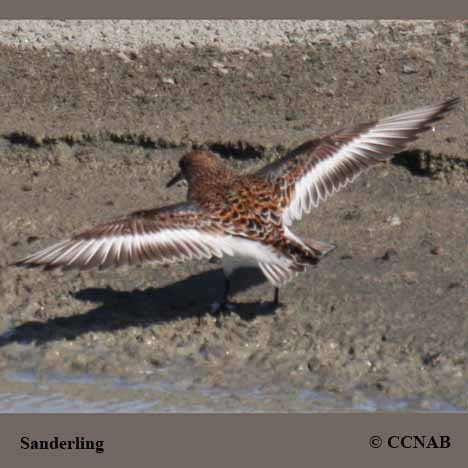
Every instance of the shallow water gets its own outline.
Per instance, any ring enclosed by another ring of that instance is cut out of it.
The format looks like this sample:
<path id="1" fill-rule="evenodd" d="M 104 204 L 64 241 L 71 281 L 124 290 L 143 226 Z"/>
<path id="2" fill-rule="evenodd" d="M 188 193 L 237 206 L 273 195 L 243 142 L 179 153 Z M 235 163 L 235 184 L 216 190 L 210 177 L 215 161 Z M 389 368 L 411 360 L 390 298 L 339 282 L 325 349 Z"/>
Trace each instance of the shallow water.
<path id="1" fill-rule="evenodd" d="M 106 378 L 87 375 L 70 376 L 58 375 L 39 375 L 33 372 L 6 372 L 0 376 L 0 413 L 141 413 L 145 412 L 168 413 L 208 413 L 213 412 L 234 413 L 281 412 L 300 412 L 304 413 L 325 412 L 375 412 L 379 411 L 394 412 L 416 411 L 423 412 L 463 412 L 464 410 L 442 401 L 430 400 L 402 400 L 340 399 L 328 394 L 315 392 L 307 389 L 297 390 L 285 384 L 274 384 L 239 389 L 203 388 L 193 384 L 190 378 L 175 385 L 163 380 L 149 383 L 133 382 L 117 378 Z"/>

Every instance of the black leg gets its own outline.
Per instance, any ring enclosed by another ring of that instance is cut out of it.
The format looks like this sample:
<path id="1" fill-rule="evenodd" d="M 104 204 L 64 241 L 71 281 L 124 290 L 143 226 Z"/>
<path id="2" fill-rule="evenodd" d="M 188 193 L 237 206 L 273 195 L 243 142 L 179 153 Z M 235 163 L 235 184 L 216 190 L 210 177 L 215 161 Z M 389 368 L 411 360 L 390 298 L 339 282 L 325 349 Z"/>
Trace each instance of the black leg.
<path id="1" fill-rule="evenodd" d="M 216 313 L 221 312 L 228 312 L 234 309 L 235 305 L 234 304 L 230 302 L 229 297 L 230 293 L 231 285 L 230 279 L 226 276 L 225 275 L 224 289 L 223 298 L 221 304 L 215 302 L 212 306 L 212 311 Z"/>
<path id="2" fill-rule="evenodd" d="M 279 288 L 275 288 L 274 291 L 274 297 L 273 304 L 276 308 L 279 304 Z"/>

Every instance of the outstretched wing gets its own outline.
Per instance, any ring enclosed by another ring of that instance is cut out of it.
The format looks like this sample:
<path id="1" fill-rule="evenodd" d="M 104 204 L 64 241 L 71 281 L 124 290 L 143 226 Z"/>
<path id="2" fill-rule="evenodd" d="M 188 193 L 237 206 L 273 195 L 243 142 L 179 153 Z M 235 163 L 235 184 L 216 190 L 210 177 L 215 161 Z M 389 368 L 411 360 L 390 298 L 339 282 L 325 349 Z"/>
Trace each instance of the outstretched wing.
<path id="1" fill-rule="evenodd" d="M 459 102 L 458 97 L 437 105 L 427 106 L 376 121 L 341 129 L 324 137 L 304 143 L 276 162 L 262 168 L 257 174 L 266 177 L 278 187 L 281 192 L 281 200 L 284 222 L 289 225 L 296 219 L 301 219 L 303 213 L 310 213 L 311 209 L 353 180 L 362 172 L 377 163 L 390 159 L 394 154 L 403 150 L 408 143 L 416 139 L 419 134 L 431 128 L 431 124 L 439 120 Z"/>
<path id="2" fill-rule="evenodd" d="M 69 269 L 73 268 L 84 269 L 95 267 L 103 268 L 147 262 L 156 263 L 171 263 L 194 259 L 210 258 L 214 256 L 220 257 L 225 253 L 232 255 L 229 246 L 223 241 L 226 237 L 221 226 L 217 226 L 215 222 L 207 216 L 201 208 L 190 203 L 181 203 L 158 209 L 141 211 L 100 224 L 96 227 L 26 257 L 15 263 L 16 266 L 55 268 Z"/>

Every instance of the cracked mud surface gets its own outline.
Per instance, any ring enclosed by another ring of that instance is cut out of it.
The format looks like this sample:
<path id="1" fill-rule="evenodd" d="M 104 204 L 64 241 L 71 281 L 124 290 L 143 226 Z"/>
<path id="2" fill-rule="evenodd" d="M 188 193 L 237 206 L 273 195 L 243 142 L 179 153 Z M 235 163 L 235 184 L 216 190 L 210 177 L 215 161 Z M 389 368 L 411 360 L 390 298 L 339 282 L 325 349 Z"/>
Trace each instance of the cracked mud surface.
<path id="1" fill-rule="evenodd" d="M 0 110 L 0 198 L 2 217 L 0 236 L 0 366 L 3 371 L 33 371 L 41 375 L 55 374 L 124 377 L 136 382 L 153 383 L 161 377 L 188 392 L 200 388 L 218 388 L 235 394 L 239 389 L 287 385 L 289 389 L 331 392 L 337 399 L 440 399 L 462 408 L 468 408 L 468 251 L 466 221 L 468 217 L 468 82 L 466 50 L 440 38 L 410 50 L 316 46 L 277 47 L 255 52 L 224 52 L 211 48 L 171 51 L 141 50 L 127 60 L 113 53 L 0 48 Z M 169 191 L 163 186 L 176 170 L 178 158 L 189 145 L 207 145 L 229 159 L 229 163 L 244 171 L 259 166 L 300 142 L 343 125 L 397 112 L 456 95 L 462 97 L 462 105 L 391 164 L 369 171 L 294 227 L 300 235 L 337 243 L 338 249 L 320 264 L 285 287 L 281 293 L 282 307 L 274 312 L 260 304 L 271 299 L 272 289 L 254 272 L 236 275 L 233 286 L 239 306 L 234 314 L 211 315 L 211 303 L 221 295 L 223 278 L 219 265 L 203 263 L 154 268 L 149 266 L 101 272 L 45 272 L 7 268 L 9 262 L 102 220 L 137 209 L 168 204 L 184 199 L 186 189 L 180 185 Z M 293 400 L 273 400 L 263 410 L 300 411 L 305 407 Z"/>

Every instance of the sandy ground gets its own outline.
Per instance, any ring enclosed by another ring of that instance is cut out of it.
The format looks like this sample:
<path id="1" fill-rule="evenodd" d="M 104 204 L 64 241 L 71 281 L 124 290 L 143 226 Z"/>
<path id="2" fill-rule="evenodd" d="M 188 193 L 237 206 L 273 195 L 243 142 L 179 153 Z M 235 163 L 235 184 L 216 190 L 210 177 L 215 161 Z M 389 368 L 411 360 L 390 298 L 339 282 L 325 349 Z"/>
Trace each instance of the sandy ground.
<path id="1" fill-rule="evenodd" d="M 465 23 L 386 24 L 371 22 L 345 27 L 328 22 L 319 41 L 313 25 L 295 21 L 300 41 L 283 41 L 294 22 L 283 25 L 276 42 L 258 40 L 254 48 L 252 34 L 234 48 L 232 38 L 215 22 L 222 43 L 209 43 L 204 22 L 190 46 L 140 48 L 120 45 L 76 48 L 77 38 L 58 42 L 59 21 L 37 30 L 29 21 L 14 26 L 0 21 L 0 152 L 0 207 L 2 214 L 0 233 L 0 366 L 4 372 L 22 370 L 49 373 L 119 376 L 151 384 L 165 371 L 165 379 L 184 383 L 184 392 L 195 386 L 234 389 L 285 382 L 298 389 L 333 392 L 338 398 L 440 399 L 463 408 L 468 408 L 468 247 L 467 242 L 468 194 L 467 56 Z M 302 141 L 343 125 L 434 103 L 457 94 L 463 99 L 459 108 L 390 164 L 369 172 L 302 221 L 296 228 L 301 235 L 336 243 L 339 248 L 314 270 L 302 275 L 282 291 L 283 306 L 275 312 L 261 304 L 271 299 L 272 289 L 254 272 L 237 275 L 234 284 L 239 305 L 235 313 L 219 316 L 211 314 L 210 304 L 222 294 L 222 274 L 217 264 L 190 264 L 167 268 L 142 267 L 102 272 L 49 273 L 8 268 L 7 263 L 104 219 L 133 210 L 180 201 L 186 196 L 183 185 L 168 191 L 163 185 L 175 172 L 179 156 L 191 145 L 205 145 L 225 156 L 233 166 L 246 171 L 262 165 Z M 117 26 L 132 29 L 133 25 L 108 22 L 107 37 Z M 175 34 L 168 23 L 162 46 Z"/>

